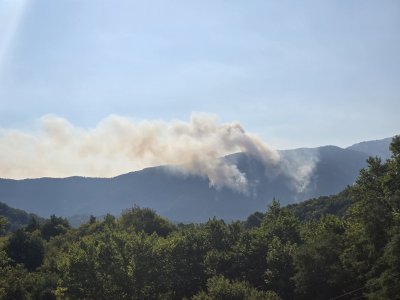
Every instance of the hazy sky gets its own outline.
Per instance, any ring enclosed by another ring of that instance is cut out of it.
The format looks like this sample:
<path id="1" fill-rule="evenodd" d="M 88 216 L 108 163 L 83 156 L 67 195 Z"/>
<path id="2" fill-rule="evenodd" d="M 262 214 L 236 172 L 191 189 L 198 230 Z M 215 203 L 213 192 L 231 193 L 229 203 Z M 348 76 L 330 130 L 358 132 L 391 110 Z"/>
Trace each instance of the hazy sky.
<path id="1" fill-rule="evenodd" d="M 332 144 L 346 146 L 358 141 L 388 137 L 400 132 L 400 1 L 319 1 L 234 1 L 213 1 L 51 0 L 0 0 L 0 130 L 17 129 L 24 131 L 33 130 L 43 115 L 54 114 L 81 128 L 93 128 L 104 118 L 112 114 L 124 116 L 137 120 L 189 121 L 192 112 L 216 113 L 222 122 L 239 121 L 247 131 L 255 133 L 266 143 L 277 148 L 286 148 Z"/>

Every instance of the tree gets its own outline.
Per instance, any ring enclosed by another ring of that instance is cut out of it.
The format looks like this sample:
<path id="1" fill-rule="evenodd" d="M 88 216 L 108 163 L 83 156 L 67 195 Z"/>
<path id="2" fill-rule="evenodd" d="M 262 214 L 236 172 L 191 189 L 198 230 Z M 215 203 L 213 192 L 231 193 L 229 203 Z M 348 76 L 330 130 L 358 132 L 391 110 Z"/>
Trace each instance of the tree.
<path id="1" fill-rule="evenodd" d="M 341 264 L 341 257 L 344 247 L 344 237 L 345 226 L 344 222 L 337 217 L 328 215 L 324 217 L 319 221 L 313 221 L 304 225 L 302 232 L 304 242 L 297 250 L 294 256 L 294 264 L 296 272 L 294 279 L 296 287 L 297 298 L 302 299 L 329 299 L 339 295 L 352 288 L 350 275 Z"/>
<path id="2" fill-rule="evenodd" d="M 246 282 L 233 280 L 233 281 L 227 279 L 222 276 L 216 276 L 209 279 L 207 283 L 207 292 L 203 291 L 196 295 L 191 299 L 196 300 L 250 300 L 254 299 L 261 300 L 278 300 L 281 298 L 273 292 L 269 291 L 259 291 Z"/>
<path id="3" fill-rule="evenodd" d="M 258 289 L 266 289 L 266 285 L 264 276 L 267 269 L 266 255 L 269 242 L 265 235 L 259 227 L 243 232 L 238 242 L 233 249 L 234 259 L 233 261 L 236 277 L 249 282 L 250 284 Z"/>
<path id="4" fill-rule="evenodd" d="M 392 238 L 386 246 L 384 252 L 382 259 L 382 263 L 385 267 L 384 271 L 381 273 L 379 277 L 372 278 L 369 282 L 371 292 L 369 296 L 373 299 L 394 299 L 400 295 L 400 228 L 397 228 L 397 232 L 393 234 Z"/>
<path id="5" fill-rule="evenodd" d="M 27 299 L 50 300 L 56 300 L 53 288 L 55 284 L 53 277 L 51 279 L 49 275 L 41 272 L 42 271 L 30 272 L 20 264 L 16 264 L 11 261 L 3 250 L 0 250 L 0 299 L 7 300 L 23 300 Z"/>
<path id="6" fill-rule="evenodd" d="M 12 263 L 4 250 L 0 250 L 0 299 L 9 300 L 21 300 L 28 299 L 29 295 L 28 288 L 29 290 L 29 284 L 27 281 L 28 274 L 27 270 L 20 265 L 12 266 Z"/>
<path id="7" fill-rule="evenodd" d="M 261 212 L 256 212 L 252 214 L 248 216 L 248 217 L 244 223 L 245 228 L 248 229 L 261 226 L 262 220 L 264 218 L 264 214 Z"/>
<path id="8" fill-rule="evenodd" d="M 28 270 L 33 271 L 42 264 L 44 256 L 44 247 L 43 240 L 36 234 L 30 234 L 21 229 L 20 229 L 13 233 L 7 242 L 5 249 L 8 255 L 11 259 L 17 263 L 22 263 Z"/>
<path id="9" fill-rule="evenodd" d="M 123 211 L 121 216 L 118 221 L 120 225 L 123 229 L 128 230 L 139 232 L 142 231 L 149 235 L 153 233 L 157 233 L 157 235 L 165 237 L 174 230 L 174 226 L 170 222 L 156 214 L 154 210 L 147 208 L 141 208 L 138 206 L 134 206 L 134 207 Z"/>
<path id="10" fill-rule="evenodd" d="M 101 231 L 82 238 L 70 246 L 68 252 L 60 261 L 58 267 L 61 274 L 63 274 L 58 293 L 61 297 L 97 299 L 157 299 L 169 292 L 170 282 L 166 273 L 166 257 L 162 240 L 156 234 L 148 236 L 142 232 L 131 234 L 119 230 L 111 224 Z"/>
<path id="11" fill-rule="evenodd" d="M 282 298 L 289 299 L 293 297 L 294 285 L 292 278 L 295 272 L 294 267 L 293 256 L 300 241 L 300 222 L 293 212 L 285 208 L 281 208 L 279 202 L 274 199 L 269 208 L 262 223 L 261 230 L 267 241 L 267 248 L 264 255 L 266 263 L 266 267 L 263 276 L 267 289 L 271 289 L 277 292 Z"/>
<path id="12" fill-rule="evenodd" d="M 383 163 L 379 158 L 368 158 L 368 168 L 362 170 L 355 184 L 350 190 L 352 198 L 352 204 L 347 214 L 348 228 L 346 232 L 346 241 L 347 245 L 342 256 L 342 260 L 348 270 L 354 274 L 359 286 L 366 288 L 366 294 L 377 295 L 393 288 L 393 281 L 387 280 L 392 264 L 396 259 L 396 254 L 389 249 L 395 248 L 399 223 L 400 201 L 400 135 L 392 139 L 390 148 L 392 152 L 392 158 Z"/>
<path id="13" fill-rule="evenodd" d="M 289 242 L 294 243 L 298 243 L 300 240 L 300 221 L 291 211 L 286 208 L 281 208 L 279 201 L 273 199 L 263 220 L 261 227 L 264 234 L 270 241 L 273 237 L 277 237 L 284 243 Z"/>
<path id="14" fill-rule="evenodd" d="M 175 232 L 168 237 L 167 244 L 169 248 L 168 252 L 170 267 L 171 268 L 169 273 L 171 277 L 173 295 L 174 299 L 181 299 L 190 297 L 195 294 L 201 289 L 205 287 L 207 279 L 206 268 L 204 260 L 207 252 L 206 239 L 204 232 L 199 227 L 192 226 L 178 232 Z"/>
<path id="15" fill-rule="evenodd" d="M 65 234 L 68 230 L 70 226 L 67 220 L 63 218 L 52 215 L 49 220 L 46 221 L 43 225 L 41 229 L 41 234 L 43 238 L 47 241 L 51 239 L 50 238 L 61 234 Z"/>
<path id="16" fill-rule="evenodd" d="M 40 224 L 36 217 L 32 216 L 31 216 L 27 225 L 25 228 L 25 231 L 29 232 L 33 232 L 40 229 Z"/>
<path id="17" fill-rule="evenodd" d="M 372 267 L 366 279 L 370 298 L 380 298 L 385 299 L 394 298 L 398 296 L 400 292 L 400 220 L 400 136 L 394 137 L 390 146 L 392 153 L 391 158 L 384 165 L 385 172 L 374 178 L 377 185 L 380 184 L 382 191 L 375 201 L 380 200 L 381 205 L 380 210 L 376 210 L 374 218 L 370 220 L 362 219 L 355 219 L 370 230 L 366 230 L 366 236 L 376 255 L 368 261 Z M 374 226 L 381 226 L 378 231 L 382 233 L 381 240 L 371 227 Z M 368 191 L 368 187 L 364 187 L 364 191 Z"/>
<path id="18" fill-rule="evenodd" d="M 296 243 L 288 242 L 283 243 L 276 235 L 269 243 L 266 258 L 267 268 L 264 276 L 267 288 L 274 291 L 284 299 L 294 299 L 294 284 L 293 277 L 295 273 L 295 268 L 293 259 L 298 247 Z"/>
<path id="19" fill-rule="evenodd" d="M 1 216 L 0 217 L 0 235 L 1 235 L 5 226 L 7 222 L 5 218 Z"/>

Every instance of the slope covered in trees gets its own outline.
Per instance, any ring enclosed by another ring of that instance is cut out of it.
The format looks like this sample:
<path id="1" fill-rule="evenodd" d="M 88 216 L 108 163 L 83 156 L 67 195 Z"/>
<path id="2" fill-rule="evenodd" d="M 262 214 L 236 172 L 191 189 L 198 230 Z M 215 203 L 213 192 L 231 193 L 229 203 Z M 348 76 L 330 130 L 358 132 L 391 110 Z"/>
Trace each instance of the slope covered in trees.
<path id="1" fill-rule="evenodd" d="M 44 219 L 34 214 L 18 209 L 13 208 L 9 206 L 4 203 L 0 202 L 0 217 L 3 217 L 5 222 L 3 230 L 6 233 L 12 232 L 20 228 L 27 226 L 29 222 L 33 219 L 35 219 L 39 222 L 43 222 Z"/>
<path id="2" fill-rule="evenodd" d="M 33 224 L 2 238 L 0 254 L 0 299 L 226 299 L 394 299 L 400 295 L 400 137 L 395 137 L 391 145 L 392 158 L 384 163 L 378 158 L 369 158 L 367 167 L 361 171 L 356 183 L 339 196 L 310 200 L 303 205 L 282 207 L 274 200 L 265 213 L 253 215 L 254 224 L 238 222 L 226 223 L 222 220 L 212 219 L 202 224 L 173 224 L 151 210 L 137 207 L 127 210 L 118 218 L 108 215 L 101 221 L 92 218 L 77 229 L 70 228 L 66 220 L 53 216 L 43 224 Z"/>

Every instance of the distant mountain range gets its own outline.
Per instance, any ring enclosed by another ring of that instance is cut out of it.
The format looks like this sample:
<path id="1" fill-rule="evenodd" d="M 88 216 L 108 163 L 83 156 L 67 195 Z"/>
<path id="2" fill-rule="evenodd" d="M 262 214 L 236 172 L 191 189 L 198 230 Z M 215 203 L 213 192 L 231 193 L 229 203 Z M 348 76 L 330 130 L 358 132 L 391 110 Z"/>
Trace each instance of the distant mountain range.
<path id="1" fill-rule="evenodd" d="M 279 151 L 281 158 L 280 170 L 272 166 L 265 166 L 252 157 L 240 152 L 223 158 L 235 164 L 241 172 L 245 173 L 251 188 L 248 193 L 240 193 L 227 188 L 217 189 L 209 186 L 208 179 L 193 175 L 184 175 L 171 172 L 168 166 L 153 167 L 111 178 L 89 178 L 81 177 L 28 179 L 22 180 L 0 179 L 0 202 L 46 217 L 52 214 L 61 216 L 119 214 L 122 210 L 136 205 L 153 208 L 161 215 L 175 221 L 189 221 L 200 222 L 214 216 L 226 219 L 243 219 L 255 211 L 264 211 L 269 202 L 274 198 L 279 199 L 282 204 L 295 203 L 310 198 L 338 193 L 354 182 L 361 168 L 366 167 L 366 159 L 370 156 L 379 156 L 385 159 L 390 157 L 389 146 L 391 138 L 381 140 L 364 142 L 356 144 L 344 149 L 336 146 L 327 146 L 315 148 L 305 148 Z"/>

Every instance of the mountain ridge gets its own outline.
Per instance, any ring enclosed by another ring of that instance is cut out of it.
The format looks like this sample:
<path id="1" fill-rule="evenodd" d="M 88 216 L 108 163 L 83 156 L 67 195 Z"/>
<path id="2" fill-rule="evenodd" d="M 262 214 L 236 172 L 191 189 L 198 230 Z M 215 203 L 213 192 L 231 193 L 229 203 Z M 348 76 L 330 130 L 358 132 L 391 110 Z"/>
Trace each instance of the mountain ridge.
<path id="1" fill-rule="evenodd" d="M 152 208 L 162 215 L 174 221 L 203 221 L 214 216 L 226 219 L 243 219 L 255 211 L 263 211 L 273 198 L 279 199 L 282 204 L 296 203 L 311 198 L 335 194 L 341 191 L 348 185 L 353 183 L 360 169 L 366 166 L 367 153 L 352 149 L 342 148 L 335 146 L 324 146 L 315 148 L 302 148 L 279 151 L 283 163 L 278 169 L 263 165 L 254 158 L 244 153 L 234 153 L 223 158 L 235 164 L 241 172 L 245 174 L 251 188 L 248 195 L 236 192 L 225 187 L 218 189 L 210 185 L 207 178 L 189 174 L 182 174 L 171 172 L 168 166 L 152 167 L 119 175 L 111 178 L 100 178 L 73 176 L 64 178 L 53 178 L 49 177 L 19 180 L 9 179 L 0 179 L 0 201 L 17 208 L 26 210 L 42 216 L 56 215 L 67 216 L 87 214 L 102 215 L 107 213 L 118 214 L 124 209 L 137 205 Z M 308 159 L 315 165 L 306 182 L 297 182 L 295 174 L 298 170 L 298 163 Z M 317 160 L 312 161 L 317 156 Z"/>

